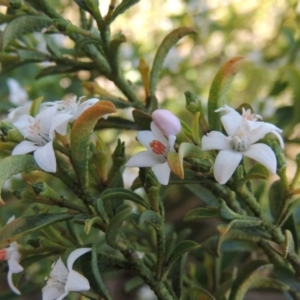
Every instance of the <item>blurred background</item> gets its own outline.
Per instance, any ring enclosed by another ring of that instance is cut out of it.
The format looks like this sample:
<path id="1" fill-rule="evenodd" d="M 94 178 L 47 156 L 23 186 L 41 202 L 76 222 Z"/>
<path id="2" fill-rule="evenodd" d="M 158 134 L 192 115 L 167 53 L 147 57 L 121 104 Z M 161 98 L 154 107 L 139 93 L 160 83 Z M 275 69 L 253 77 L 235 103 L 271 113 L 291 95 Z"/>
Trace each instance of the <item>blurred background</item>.
<path id="1" fill-rule="evenodd" d="M 299 38 L 300 2 L 291 0 L 189 0 L 142 0 L 118 18 L 112 25 L 112 35 L 123 33 L 128 41 L 121 46 L 121 66 L 127 79 L 132 83 L 138 95 L 143 99 L 144 93 L 138 66 L 141 57 L 151 66 L 158 47 L 168 33 L 181 26 L 194 27 L 198 34 L 188 36 L 180 40 L 170 51 L 165 62 L 158 88 L 157 95 L 161 108 L 167 108 L 190 125 L 192 120 L 191 114 L 185 110 L 185 101 L 184 92 L 188 90 L 197 95 L 202 101 L 205 109 L 211 83 L 221 65 L 227 60 L 235 56 L 243 56 L 252 61 L 251 67 L 237 75 L 232 84 L 226 104 L 236 107 L 245 102 L 250 103 L 257 114 L 261 115 L 265 121 L 271 122 L 284 130 L 288 168 L 291 177 L 295 172 L 294 157 L 299 152 L 300 132 L 300 81 Z M 14 78 L 26 92 L 23 97 L 32 100 L 42 96 L 48 101 L 69 98 L 73 95 L 81 96 L 89 93 L 82 86 L 83 81 L 95 80 L 107 91 L 116 95 L 122 95 L 113 83 L 102 77 L 96 77 L 88 71 L 47 76 L 36 78 L 37 74 L 52 63 L 45 62 L 27 64 L 17 68 L 2 67 L 0 82 L 0 111 L 4 118 L 8 110 L 16 105 L 12 100 L 15 89 L 9 88 L 8 79 Z M 174 228 L 182 228 L 182 220 L 187 211 L 202 204 L 194 195 L 181 188 L 172 187 L 166 191 L 169 200 L 166 204 L 167 219 Z M 130 296 L 121 288 L 128 274 L 122 274 L 108 279 L 108 288 L 116 299 L 155 299 L 145 286 Z M 135 141 L 135 131 L 105 130 L 104 135 L 109 146 L 114 149 L 117 135 L 126 143 L 128 154 L 137 152 L 140 146 Z M 67 0 L 50 0 L 53 7 L 67 19 L 79 26 L 79 16 L 78 7 L 75 2 Z M 209 221 L 191 224 L 193 231 L 191 238 L 201 243 L 208 237 L 216 233 L 216 223 Z M 12 200 L 0 212 L 0 222 L 3 226 L 11 214 L 16 212 L 16 201 L 8 191 L 8 187 L 3 192 L 3 198 Z M 24 36 L 24 40 L 43 53 L 47 53 L 46 36 L 39 33 Z M 74 42 L 61 34 L 54 34 L 48 37 L 68 54 L 74 47 Z M 41 274 L 33 284 L 37 286 L 43 286 L 42 274 L 51 267 L 49 263 L 41 267 L 33 265 L 28 274 Z M 278 293 L 268 291 L 257 294 L 250 292 L 246 299 L 259 299 L 263 297 L 271 299 L 285 299 Z M 41 299 L 40 294 L 18 297 L 6 291 L 4 300 L 13 299 Z M 6 288 L 6 263 L 0 263 L 2 287 Z M 100 9 L 104 16 L 108 9 L 110 1 L 101 0 Z M 122 112 L 124 117 L 132 119 L 130 109 Z M 129 170 L 126 176 L 132 181 L 136 173 Z M 7 8 L 0 5 L 0 12 L 5 13 Z M 5 28 L 5 23 L 0 17 L 1 29 Z M 17 177 L 14 184 L 23 186 Z M 76 295 L 69 295 L 70 299 L 76 299 Z M 262 203 L 267 201 L 262 196 Z M 125 185 L 130 186 L 129 180 Z"/>

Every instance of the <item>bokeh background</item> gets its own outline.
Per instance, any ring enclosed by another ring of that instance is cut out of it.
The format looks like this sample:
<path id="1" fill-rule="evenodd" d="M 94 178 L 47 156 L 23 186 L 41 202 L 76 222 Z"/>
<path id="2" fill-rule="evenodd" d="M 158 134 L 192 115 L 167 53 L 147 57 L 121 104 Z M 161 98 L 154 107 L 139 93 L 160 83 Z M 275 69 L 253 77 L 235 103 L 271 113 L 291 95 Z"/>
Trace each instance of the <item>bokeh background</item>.
<path id="1" fill-rule="evenodd" d="M 142 0 L 117 19 L 112 26 L 112 35 L 123 33 L 128 41 L 121 46 L 121 65 L 126 78 L 131 81 L 140 97 L 145 97 L 138 66 L 141 57 L 151 66 L 158 47 L 165 36 L 174 29 L 183 26 L 194 27 L 198 34 L 188 36 L 180 40 L 170 51 L 165 62 L 158 88 L 157 95 L 161 107 L 169 109 L 190 125 L 192 116 L 185 110 L 185 101 L 184 92 L 188 90 L 196 94 L 206 107 L 211 82 L 221 65 L 227 60 L 235 56 L 243 56 L 252 61 L 252 65 L 244 71 L 238 74 L 233 82 L 227 98 L 227 104 L 236 107 L 245 102 L 250 103 L 257 113 L 284 130 L 288 168 L 290 179 L 295 170 L 294 157 L 299 152 L 300 132 L 300 83 L 299 38 L 300 2 L 291 0 L 169 0 Z M 2 66 L 2 73 L 0 77 L 0 112 L 4 118 L 9 109 L 15 107 L 11 102 L 12 92 L 7 83 L 8 78 L 15 78 L 27 93 L 27 98 L 33 100 L 42 96 L 48 101 L 68 98 L 74 95 L 80 96 L 89 94 L 82 85 L 83 81 L 94 80 L 110 93 L 117 95 L 122 95 L 113 83 L 102 77 L 95 77 L 92 73 L 85 71 L 69 74 L 54 75 L 36 78 L 40 70 L 52 64 L 46 62 L 28 64 L 15 69 L 8 70 Z M 201 205 L 201 201 L 185 190 L 173 187 L 166 191 L 170 200 L 166 205 L 167 219 L 174 228 L 181 228 L 184 215 L 190 209 Z M 115 299 L 153 299 L 153 295 L 145 287 L 130 295 L 125 293 L 122 286 L 128 274 L 110 274 L 107 279 L 108 287 Z M 11 214 L 15 214 L 24 209 L 9 191 L 11 186 L 22 187 L 23 182 L 16 178 L 7 184 L 2 196 L 8 200 L 7 205 L 0 210 L 0 222 L 3 226 Z M 104 134 L 109 147 L 114 148 L 117 135 L 127 144 L 127 154 L 134 153 L 140 149 L 134 138 L 136 133 L 132 131 L 106 130 Z M 79 16 L 78 7 L 74 1 L 64 0 L 49 0 L 54 8 L 74 24 L 79 25 Z M 42 264 L 33 264 L 27 272 L 28 277 L 34 287 L 43 286 L 44 276 L 50 268 L 49 261 Z M 193 229 L 192 238 L 200 243 L 215 232 L 216 223 L 209 221 L 190 225 Z M 42 299 L 39 293 L 30 293 L 31 287 L 28 287 L 28 296 L 17 297 L 7 290 L 6 279 L 6 262 L 0 262 L 1 290 L 6 290 L 1 299 Z M 47 53 L 45 35 L 36 33 L 22 37 L 41 52 Z M 54 43 L 65 49 L 66 56 L 74 47 L 74 42 L 61 34 L 54 34 L 50 36 Z M 246 299 L 259 299 L 263 297 L 273 299 L 283 299 L 279 293 L 269 290 L 260 292 L 259 296 L 252 291 Z M 129 187 L 136 174 L 133 170 L 126 170 L 125 183 Z M 108 0 L 100 0 L 100 11 L 106 14 L 109 4 Z M 124 117 L 131 119 L 131 109 L 122 112 Z M 0 5 L 0 13 L 6 13 L 6 7 Z M 1 29 L 5 29 L 5 23 L 0 16 Z M 70 299 L 79 299 L 74 295 L 69 295 Z"/>

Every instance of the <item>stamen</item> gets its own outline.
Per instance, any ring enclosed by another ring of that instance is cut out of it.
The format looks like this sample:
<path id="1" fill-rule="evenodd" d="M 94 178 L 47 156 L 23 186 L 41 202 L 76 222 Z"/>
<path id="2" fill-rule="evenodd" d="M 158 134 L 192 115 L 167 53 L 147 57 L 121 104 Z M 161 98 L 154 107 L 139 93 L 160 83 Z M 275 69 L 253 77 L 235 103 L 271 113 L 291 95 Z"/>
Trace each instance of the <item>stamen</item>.
<path id="1" fill-rule="evenodd" d="M 160 141 L 154 140 L 149 144 L 153 152 L 158 155 L 166 153 L 165 152 L 166 148 Z"/>
<path id="2" fill-rule="evenodd" d="M 4 249 L 1 249 L 0 252 L 0 261 L 8 260 L 7 259 L 7 251 L 4 247 Z"/>

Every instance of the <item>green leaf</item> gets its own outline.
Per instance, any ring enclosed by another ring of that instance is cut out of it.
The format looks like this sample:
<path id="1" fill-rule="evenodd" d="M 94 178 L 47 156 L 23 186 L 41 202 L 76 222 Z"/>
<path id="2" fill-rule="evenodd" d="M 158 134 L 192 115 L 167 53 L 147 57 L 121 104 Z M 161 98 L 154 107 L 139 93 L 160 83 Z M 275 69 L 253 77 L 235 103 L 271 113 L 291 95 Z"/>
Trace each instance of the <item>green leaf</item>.
<path id="1" fill-rule="evenodd" d="M 265 277 L 269 275 L 274 265 L 268 264 L 264 261 L 258 260 L 255 261 L 252 261 L 242 268 L 233 284 L 232 287 L 230 295 L 229 300 L 243 300 L 246 293 L 251 286 L 256 281 L 260 281 L 261 277 Z"/>
<path id="2" fill-rule="evenodd" d="M 105 101 L 99 101 L 89 108 L 82 113 L 77 119 L 73 125 L 71 133 L 71 149 L 74 166 L 80 180 L 81 184 L 84 188 L 88 188 L 89 181 L 88 174 L 89 143 L 94 128 L 98 120 L 103 116 L 111 113 L 116 112 L 115 106 L 111 102 Z"/>
<path id="3" fill-rule="evenodd" d="M 204 208 L 197 208 L 190 211 L 185 215 L 184 220 L 185 222 L 199 219 L 212 218 L 221 218 L 221 216 L 218 209 L 213 207 L 208 207 Z"/>
<path id="4" fill-rule="evenodd" d="M 111 188 L 113 189 L 108 189 L 103 192 L 100 197 L 103 201 L 107 201 L 115 199 L 124 200 L 130 200 L 136 203 L 141 205 L 146 208 L 149 209 L 150 207 L 149 203 L 147 201 L 137 194 L 129 190 L 121 188 Z"/>
<path id="5" fill-rule="evenodd" d="M 284 189 L 280 180 L 278 180 L 273 182 L 269 189 L 269 193 L 268 196 L 270 208 L 271 213 L 274 218 L 274 219 L 279 221 L 278 219 L 282 211 L 281 210 L 283 204 L 284 198 Z"/>
<path id="6" fill-rule="evenodd" d="M 178 151 L 178 153 L 169 151 L 167 158 L 168 159 L 168 163 L 173 173 L 177 175 L 179 178 L 183 179 L 184 177 L 183 159 L 187 157 L 191 157 L 195 159 L 197 158 L 201 160 L 201 159 L 205 159 L 207 158 L 209 154 L 207 152 L 203 152 L 199 147 L 193 144 L 184 142 L 180 144 Z"/>
<path id="7" fill-rule="evenodd" d="M 4 182 L 12 176 L 23 172 L 29 172 L 35 170 L 41 170 L 39 166 L 37 165 L 33 156 L 29 155 L 13 155 L 15 156 L 11 156 L 7 157 L 0 162 L 0 187 L 1 189 L 4 183 Z M 0 205 L 4 203 L 0 194 Z"/>
<path id="8" fill-rule="evenodd" d="M 7 246 L 14 241 L 32 232 L 39 230 L 44 227 L 59 221 L 63 221 L 74 217 L 74 215 L 64 213 L 60 214 L 44 214 L 24 216 L 18 218 L 12 221 L 0 230 L 0 249 Z"/>
<path id="9" fill-rule="evenodd" d="M 45 76 L 56 74 L 66 74 L 82 70 L 82 68 L 81 66 L 63 65 L 53 65 L 55 66 L 51 66 L 41 69 L 41 71 L 36 75 L 36 79 L 39 79 Z"/>
<path id="10" fill-rule="evenodd" d="M 132 6 L 140 1 L 141 0 L 123 0 L 115 9 L 109 19 L 108 18 L 109 24 L 113 22 L 117 16 L 118 16 L 123 13 L 127 10 Z"/>
<path id="11" fill-rule="evenodd" d="M 37 115 L 40 109 L 40 106 L 44 98 L 45 97 L 40 97 L 36 99 L 32 102 L 32 103 L 30 107 L 30 115 L 34 117 Z"/>
<path id="12" fill-rule="evenodd" d="M 230 229 L 240 229 L 242 230 L 249 227 L 255 227 L 261 225 L 262 221 L 258 219 L 259 220 L 242 220 L 236 219 L 227 224 L 221 224 L 217 226 L 218 231 L 223 235 L 225 235 L 229 230 Z"/>
<path id="13" fill-rule="evenodd" d="M 199 287 L 194 287 L 196 288 L 192 288 L 190 292 L 190 296 L 189 300 L 215 300 L 215 299 L 209 292 L 204 289 Z"/>
<path id="14" fill-rule="evenodd" d="M 178 243 L 173 250 L 169 258 L 167 264 L 169 268 L 178 258 L 179 258 L 184 254 L 188 252 L 196 249 L 200 247 L 201 246 L 197 243 L 193 241 L 189 240 L 185 240 Z"/>
<path id="15" fill-rule="evenodd" d="M 300 290 L 300 283 L 298 279 L 299 278 L 296 278 L 294 273 L 292 270 L 285 266 L 275 266 L 272 276 L 273 277 L 282 282 L 286 284 L 294 290 L 298 292 L 299 294 Z"/>
<path id="16" fill-rule="evenodd" d="M 93 244 L 92 248 L 92 252 L 91 269 L 95 280 L 97 284 L 98 291 L 102 297 L 103 296 L 106 300 L 110 300 L 112 299 L 109 294 L 103 282 L 99 271 L 97 257 L 97 249 L 95 244 Z"/>
<path id="17" fill-rule="evenodd" d="M 186 184 L 185 187 L 193 194 L 197 197 L 203 202 L 208 205 L 214 207 L 218 207 L 219 203 L 217 197 L 208 189 L 198 184 Z"/>
<path id="18" fill-rule="evenodd" d="M 150 76 L 150 84 L 149 82 L 151 96 L 152 95 L 154 95 L 159 80 L 159 76 L 163 65 L 163 63 L 170 49 L 183 37 L 187 35 L 192 33 L 196 33 L 196 31 L 192 28 L 185 27 L 181 27 L 181 28 L 176 29 L 169 33 L 162 42 L 157 51 L 155 57 L 151 71 Z"/>
<path id="19" fill-rule="evenodd" d="M 249 61 L 240 56 L 231 59 L 226 62 L 219 70 L 214 79 L 210 89 L 208 103 L 208 118 L 210 129 L 211 130 L 221 131 L 222 129 L 220 118 L 219 114 L 214 111 L 219 108 L 225 104 L 225 98 L 228 91 L 230 87 L 232 81 L 237 73 L 246 66 L 249 65 Z"/>
<path id="20" fill-rule="evenodd" d="M 138 225 L 140 225 L 144 223 L 148 223 L 151 224 L 154 228 L 158 230 L 159 229 L 162 227 L 162 221 L 159 215 L 153 211 L 151 210 L 145 210 L 140 216 L 138 221 Z"/>
<path id="21" fill-rule="evenodd" d="M 119 235 L 122 225 L 126 218 L 128 218 L 131 212 L 132 208 L 128 208 L 124 210 L 123 210 L 114 216 L 110 222 L 107 229 L 106 234 L 106 238 L 107 244 L 113 248 L 120 250 L 124 250 L 128 247 L 127 246 L 125 242 Z"/>
<path id="22" fill-rule="evenodd" d="M 17 53 L 20 61 L 26 62 L 40 62 L 47 61 L 49 60 L 49 56 L 45 54 L 38 51 L 25 49 L 20 49 L 16 50 Z"/>
<path id="23" fill-rule="evenodd" d="M 41 32 L 43 28 L 46 28 L 52 25 L 53 23 L 51 19 L 39 16 L 26 15 L 14 19 L 7 25 L 3 33 L 1 47 L 2 50 L 6 48 L 6 47 L 10 42 L 23 36 L 30 33 L 37 32 Z"/>
<path id="24" fill-rule="evenodd" d="M 150 130 L 150 125 L 152 121 L 152 117 L 148 114 L 140 110 L 136 109 L 135 108 L 132 113 L 135 123 L 139 125 L 140 130 Z"/>
<path id="25" fill-rule="evenodd" d="M 245 183 L 250 180 L 255 179 L 268 179 L 269 175 L 269 172 L 267 168 L 261 164 L 259 163 L 257 163 L 248 171 L 246 175 L 238 184 L 243 183 Z"/>

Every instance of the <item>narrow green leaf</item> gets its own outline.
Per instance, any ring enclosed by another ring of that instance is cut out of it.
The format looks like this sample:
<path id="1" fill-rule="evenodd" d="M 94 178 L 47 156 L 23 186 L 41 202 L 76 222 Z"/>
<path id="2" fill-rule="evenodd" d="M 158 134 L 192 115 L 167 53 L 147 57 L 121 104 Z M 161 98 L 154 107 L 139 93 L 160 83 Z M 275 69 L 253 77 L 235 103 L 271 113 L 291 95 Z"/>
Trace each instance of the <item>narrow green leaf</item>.
<path id="1" fill-rule="evenodd" d="M 170 266 L 179 258 L 184 254 L 188 252 L 196 249 L 200 247 L 201 246 L 197 243 L 193 241 L 189 240 L 185 240 L 178 243 L 173 250 L 168 260 L 167 265 Z"/>
<path id="2" fill-rule="evenodd" d="M 217 226 L 217 228 L 222 235 L 225 235 L 229 230 L 230 229 L 239 229 L 243 230 L 243 229 L 251 227 L 255 227 L 261 225 L 262 221 L 258 219 L 259 220 L 242 220 L 236 219 L 227 224 L 221 224 Z"/>
<path id="3" fill-rule="evenodd" d="M 51 19 L 39 16 L 26 15 L 14 19 L 7 25 L 3 33 L 1 47 L 3 51 L 9 43 L 15 39 L 21 38 L 23 36 L 30 33 L 37 32 L 41 32 L 43 28 L 46 28 L 52 25 L 52 23 L 53 23 Z"/>
<path id="4" fill-rule="evenodd" d="M 141 131 L 142 130 L 150 130 L 150 125 L 152 121 L 152 117 L 148 114 L 140 110 L 136 109 L 135 108 L 132 113 L 135 123 L 139 125 Z"/>
<path id="5" fill-rule="evenodd" d="M 80 179 L 83 188 L 87 188 L 89 183 L 88 172 L 89 145 L 90 139 L 94 128 L 98 120 L 103 116 L 111 113 L 116 112 L 115 106 L 111 102 L 105 101 L 99 101 L 89 108 L 82 113 L 77 119 L 73 125 L 71 133 L 71 150 L 74 166 L 77 173 Z"/>
<path id="6" fill-rule="evenodd" d="M 16 156 L 11 156 L 7 157 L 0 162 L 0 187 L 1 189 L 4 183 L 4 182 L 12 176 L 23 172 L 29 172 L 35 170 L 41 170 L 37 164 L 36 163 L 33 156 L 29 155 L 14 155 Z M 0 205 L 4 203 L 0 194 Z"/>
<path id="7" fill-rule="evenodd" d="M 281 209 L 283 204 L 284 198 L 284 190 L 282 184 L 280 180 L 277 180 L 273 182 L 269 189 L 268 197 L 269 201 L 270 209 L 271 213 L 274 218 L 274 219 L 279 221 L 278 219 L 281 213 L 282 213 Z"/>
<path id="8" fill-rule="evenodd" d="M 0 230 L 0 249 L 7 246 L 14 241 L 32 232 L 39 230 L 44 227 L 59 221 L 63 221 L 74 217 L 74 215 L 64 213 L 60 214 L 45 214 L 35 215 L 23 216 L 16 219 L 12 221 Z"/>
<path id="9" fill-rule="evenodd" d="M 39 62 L 49 61 L 49 56 L 45 54 L 38 51 L 32 50 L 23 49 L 20 49 L 16 50 L 17 53 L 20 61 Z"/>
<path id="10" fill-rule="evenodd" d="M 222 127 L 221 126 L 220 116 L 215 112 L 218 108 L 225 104 L 225 98 L 228 91 L 230 87 L 232 81 L 237 73 L 242 69 L 249 64 L 249 61 L 240 56 L 231 59 L 224 63 L 216 75 L 211 86 L 209 94 L 208 107 L 208 118 L 210 130 L 214 130 L 221 131 Z"/>
<path id="11" fill-rule="evenodd" d="M 115 19 L 118 16 L 123 13 L 127 10 L 132 6 L 140 1 L 141 0 L 123 0 L 115 9 L 112 14 L 109 18 L 109 23 L 112 23 Z"/>
<path id="12" fill-rule="evenodd" d="M 44 98 L 45 97 L 40 97 L 36 99 L 32 102 L 32 103 L 30 107 L 30 115 L 34 117 L 37 115 L 40 110 L 40 106 Z"/>
<path id="13" fill-rule="evenodd" d="M 82 68 L 81 66 L 63 65 L 53 65 L 55 66 L 50 66 L 42 69 L 36 76 L 36 79 L 39 79 L 45 76 L 57 74 L 65 74 L 77 71 L 82 70 Z"/>
<path id="14" fill-rule="evenodd" d="M 208 159 L 210 154 L 207 151 L 203 152 L 200 147 L 190 143 L 185 143 L 185 142 L 180 144 L 178 151 L 178 153 L 174 152 L 169 152 L 168 155 L 167 160 L 168 158 L 168 163 L 173 173 L 177 175 L 179 178 L 183 179 L 184 177 L 183 159 L 187 157 L 192 157 L 193 159 L 197 159 L 201 160 L 203 159 L 207 160 Z"/>
<path id="15" fill-rule="evenodd" d="M 272 274 L 272 278 L 273 277 L 280 281 L 284 283 L 299 293 L 300 291 L 300 283 L 298 279 L 292 270 L 286 266 L 275 266 L 274 271 Z"/>
<path id="16" fill-rule="evenodd" d="M 168 34 L 162 42 L 157 51 L 155 57 L 151 71 L 150 76 L 150 84 L 149 82 L 151 96 L 152 95 L 154 95 L 159 80 L 159 76 L 163 65 L 163 63 L 170 49 L 183 37 L 187 35 L 192 33 L 196 33 L 196 31 L 192 28 L 185 27 L 181 27 L 172 31 L 172 32 Z"/>
<path id="17" fill-rule="evenodd" d="M 207 207 L 205 208 L 197 208 L 192 210 L 185 215 L 184 219 L 185 223 L 187 221 L 191 221 L 199 219 L 212 218 L 221 218 L 221 216 L 218 209 L 216 208 L 211 207 Z"/>
<path id="18" fill-rule="evenodd" d="M 151 210 L 147 210 L 143 212 L 139 218 L 138 223 L 138 225 L 140 225 L 144 223 L 148 223 L 152 225 L 154 228 L 159 229 L 162 227 L 162 221 L 159 215 L 153 211 Z"/>
<path id="19" fill-rule="evenodd" d="M 92 252 L 91 269 L 95 280 L 97 284 L 98 291 L 102 297 L 103 296 L 106 300 L 110 300 L 112 299 L 109 294 L 102 280 L 98 266 L 97 255 L 97 249 L 95 244 L 93 244 L 92 248 Z"/>
<path id="20" fill-rule="evenodd" d="M 185 187 L 193 194 L 197 197 L 203 202 L 210 206 L 214 207 L 218 207 L 219 202 L 218 201 L 217 197 L 208 189 L 198 184 L 186 184 Z"/>
<path id="21" fill-rule="evenodd" d="M 190 300 L 215 300 L 215 299 L 208 291 L 204 289 L 199 287 L 194 287 L 196 288 L 192 288 L 190 294 Z"/>
<path id="22" fill-rule="evenodd" d="M 106 233 L 106 238 L 107 244 L 113 248 L 120 250 L 120 249 L 124 250 L 128 247 L 127 246 L 124 241 L 119 235 L 122 225 L 126 218 L 128 218 L 131 212 L 132 208 L 128 208 L 124 210 L 123 210 L 113 217 L 108 226 Z"/>
<path id="23" fill-rule="evenodd" d="M 124 200 L 130 200 L 136 203 L 141 205 L 146 208 L 149 209 L 150 207 L 149 203 L 147 201 L 137 194 L 129 190 L 121 188 L 115 188 L 111 189 L 108 189 L 103 192 L 100 197 L 103 201 L 111 199 L 111 200 L 115 199 Z"/>
<path id="24" fill-rule="evenodd" d="M 238 274 L 236 279 L 233 284 L 232 287 L 230 295 L 229 300 L 243 300 L 246 293 L 251 286 L 255 281 L 259 281 L 261 277 L 264 277 L 269 275 L 274 265 L 268 264 L 264 261 L 258 260 L 255 261 L 252 261 L 241 269 L 241 270 Z"/>

